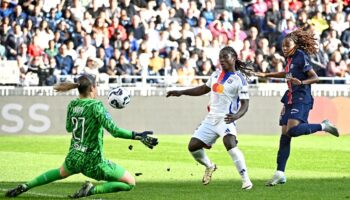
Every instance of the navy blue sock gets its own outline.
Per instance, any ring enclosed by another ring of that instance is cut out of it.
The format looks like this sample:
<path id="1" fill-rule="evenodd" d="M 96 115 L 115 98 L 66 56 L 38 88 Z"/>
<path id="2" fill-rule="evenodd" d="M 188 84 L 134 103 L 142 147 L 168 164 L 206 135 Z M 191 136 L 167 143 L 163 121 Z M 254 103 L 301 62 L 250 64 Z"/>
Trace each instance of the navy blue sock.
<path id="1" fill-rule="evenodd" d="M 290 129 L 289 130 L 287 134 L 292 137 L 298 137 L 298 136 L 311 134 L 322 130 L 322 128 L 321 124 L 316 124 L 300 123 L 299 125 L 295 126 Z"/>
<path id="2" fill-rule="evenodd" d="M 279 147 L 277 158 L 277 170 L 282 171 L 284 172 L 285 170 L 286 164 L 290 154 L 290 151 L 291 137 L 286 135 L 282 134 L 280 138 L 280 142 Z"/>

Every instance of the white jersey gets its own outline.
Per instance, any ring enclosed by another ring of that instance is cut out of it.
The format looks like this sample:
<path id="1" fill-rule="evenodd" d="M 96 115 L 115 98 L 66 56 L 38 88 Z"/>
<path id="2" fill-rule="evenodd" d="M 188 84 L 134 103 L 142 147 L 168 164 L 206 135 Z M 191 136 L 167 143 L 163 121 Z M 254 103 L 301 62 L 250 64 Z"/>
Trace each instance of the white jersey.
<path id="1" fill-rule="evenodd" d="M 209 122 L 213 120 L 217 123 L 218 119 L 222 119 L 228 114 L 237 113 L 240 106 L 240 99 L 249 99 L 248 86 L 247 82 L 240 71 L 232 72 L 223 72 L 222 70 L 213 72 L 210 78 L 206 83 L 207 86 L 211 88 L 210 101 L 209 108 L 209 112 L 205 121 Z"/>

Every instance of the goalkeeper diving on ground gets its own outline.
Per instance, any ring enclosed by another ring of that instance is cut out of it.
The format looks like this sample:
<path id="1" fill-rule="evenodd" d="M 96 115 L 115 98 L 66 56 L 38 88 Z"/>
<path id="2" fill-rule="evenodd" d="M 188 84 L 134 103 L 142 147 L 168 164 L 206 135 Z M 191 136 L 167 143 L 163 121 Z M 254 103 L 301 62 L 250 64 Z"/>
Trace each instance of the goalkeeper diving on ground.
<path id="1" fill-rule="evenodd" d="M 85 182 L 80 190 L 68 197 L 75 198 L 85 197 L 96 194 L 109 193 L 123 191 L 129 191 L 135 187 L 135 178 L 126 170 L 121 166 L 106 159 L 103 152 L 103 129 L 106 129 L 114 137 L 136 140 L 140 140 L 144 144 L 151 149 L 158 144 L 158 139 L 150 136 L 154 131 L 135 132 L 117 127 L 113 120 L 101 101 L 95 99 L 97 92 L 95 78 L 90 75 L 83 75 L 78 78 L 77 83 L 61 83 L 55 86 L 55 91 L 62 92 L 77 88 L 79 92 L 79 97 L 71 101 L 68 106 L 66 122 L 66 130 L 72 134 L 71 144 L 67 155 L 63 164 L 60 168 L 52 169 L 40 175 L 27 183 L 21 184 L 14 188 L 7 191 L 5 197 L 15 197 L 35 187 L 53 182 L 57 180 L 63 179 L 75 174 L 81 173 L 88 177 L 98 181 L 102 180 L 107 182 L 98 185 L 94 185 L 90 182 Z"/>

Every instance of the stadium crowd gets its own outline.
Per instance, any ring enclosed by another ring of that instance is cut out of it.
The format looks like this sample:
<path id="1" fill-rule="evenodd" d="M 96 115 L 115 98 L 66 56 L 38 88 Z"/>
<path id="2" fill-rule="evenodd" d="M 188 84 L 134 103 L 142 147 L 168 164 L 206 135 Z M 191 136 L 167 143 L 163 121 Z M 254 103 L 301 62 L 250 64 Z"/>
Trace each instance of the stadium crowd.
<path id="1" fill-rule="evenodd" d="M 227 0 L 219 3 L 213 0 L 71 0 L 0 0 L 0 60 L 16 60 L 20 73 L 21 85 L 54 85 L 61 76 L 88 73 L 98 76 L 101 82 L 114 83 L 117 76 L 123 77 L 123 82 L 130 83 L 137 82 L 137 78 L 128 77 L 129 75 L 152 76 L 171 76 L 173 83 L 188 85 L 202 83 L 193 76 L 207 76 L 218 67 L 218 52 L 225 45 L 232 46 L 239 54 L 241 60 L 253 62 L 255 70 L 261 72 L 281 71 L 285 63 L 281 50 L 281 42 L 284 36 L 299 27 L 304 27 L 314 32 L 319 42 L 320 52 L 310 57 L 315 70 L 320 77 L 350 77 L 350 1 L 323 0 L 319 1 L 278 0 L 256 1 Z M 148 82 L 157 82 L 157 79 L 149 79 Z"/>

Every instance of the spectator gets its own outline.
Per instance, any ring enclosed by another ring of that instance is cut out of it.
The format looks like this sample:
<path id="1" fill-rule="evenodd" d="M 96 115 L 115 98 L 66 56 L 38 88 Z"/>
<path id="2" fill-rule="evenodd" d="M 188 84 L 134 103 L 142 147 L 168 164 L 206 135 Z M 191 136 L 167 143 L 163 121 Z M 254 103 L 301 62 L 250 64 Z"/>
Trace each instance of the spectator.
<path id="1" fill-rule="evenodd" d="M 131 18 L 137 15 L 137 13 L 135 12 L 137 12 L 134 4 L 129 1 L 131 0 L 124 0 L 120 5 L 121 9 L 125 9 L 126 11 L 127 16 L 130 18 Z"/>
<path id="2" fill-rule="evenodd" d="M 72 74 L 74 75 L 78 75 L 82 74 L 86 65 L 87 60 L 87 56 L 85 50 L 85 48 L 84 50 L 83 48 L 78 51 L 78 55 L 77 58 L 74 63 L 74 68 L 72 70 Z"/>
<path id="3" fill-rule="evenodd" d="M 3 22 L 0 25 L 0 42 L 1 44 L 5 44 L 8 36 L 9 36 L 12 31 L 12 27 L 10 25 L 10 19 L 7 17 L 6 17 L 1 20 Z"/>
<path id="4" fill-rule="evenodd" d="M 40 39 L 39 36 L 35 35 L 33 38 L 32 43 L 29 45 L 28 50 L 28 55 L 30 55 L 32 57 L 37 57 L 42 55 L 43 54 L 43 50 L 40 46 L 39 43 Z"/>
<path id="5" fill-rule="evenodd" d="M 129 33 L 133 32 L 134 36 L 137 40 L 143 39 L 145 35 L 145 27 L 140 18 L 138 15 L 133 15 L 135 16 L 132 16 L 131 26 L 129 27 L 128 28 L 127 32 Z M 125 0 L 127 1 L 129 0 Z"/>
<path id="6" fill-rule="evenodd" d="M 331 56 L 327 68 L 327 76 L 332 77 L 344 77 L 347 69 L 347 66 L 344 60 L 342 60 L 341 53 L 338 51 L 334 51 Z"/>
<path id="7" fill-rule="evenodd" d="M 96 47 L 92 45 L 91 36 L 88 34 L 86 34 L 83 39 L 83 44 L 77 48 L 77 52 L 78 51 L 82 48 L 84 49 L 88 57 L 94 57 L 92 58 L 96 57 Z"/>
<path id="8" fill-rule="evenodd" d="M 123 41 L 127 39 L 127 34 L 125 28 L 121 25 L 119 23 L 119 19 L 117 18 L 113 18 L 112 23 L 108 28 L 108 38 L 111 39 L 112 42 L 119 41 L 119 40 Z"/>
<path id="9" fill-rule="evenodd" d="M 39 46 L 43 49 L 49 48 L 48 47 L 49 41 L 53 39 L 54 39 L 54 34 L 50 29 L 47 21 L 45 20 L 43 20 L 42 22 L 41 20 L 38 31 L 38 36 L 40 39 Z"/>
<path id="10" fill-rule="evenodd" d="M 107 73 L 110 77 L 109 78 L 109 83 L 115 83 L 117 80 L 115 76 L 117 75 L 117 67 L 116 69 L 117 64 L 116 60 L 112 58 L 113 59 L 110 59 L 107 65 Z"/>
<path id="11" fill-rule="evenodd" d="M 243 42 L 243 47 L 241 51 L 240 52 L 239 59 L 243 61 L 254 61 L 255 57 L 255 53 L 250 47 L 250 43 L 249 39 L 245 39 Z"/>
<path id="12" fill-rule="evenodd" d="M 127 77 L 135 75 L 134 69 L 133 65 L 129 64 L 125 56 L 123 54 L 121 57 L 120 55 L 119 61 L 116 67 L 117 72 L 117 76 L 118 75 L 123 77 L 122 80 L 123 83 L 131 83 L 135 82 L 135 79 L 133 78 Z"/>
<path id="13" fill-rule="evenodd" d="M 121 9 L 122 8 L 118 7 L 118 3 L 117 0 L 109 0 L 109 7 L 105 9 L 106 14 L 106 18 L 111 19 L 118 18 L 119 13 L 120 14 Z"/>
<path id="14" fill-rule="evenodd" d="M 8 60 L 16 60 L 17 55 L 20 44 L 25 43 L 26 41 L 26 39 L 21 29 L 20 25 L 16 24 L 15 24 L 14 28 L 14 32 L 9 34 L 9 36 L 7 37 L 5 45 L 7 48 L 6 53 L 7 51 L 7 55 L 6 55 Z"/>
<path id="15" fill-rule="evenodd" d="M 179 0 L 174 0 L 174 7 L 175 13 L 174 17 L 183 20 L 185 19 L 185 9 L 182 7 L 180 6 L 185 6 L 183 7 L 189 6 L 184 3 L 180 3 L 182 2 Z M 187 12 L 187 7 L 186 10 Z"/>
<path id="16" fill-rule="evenodd" d="M 346 50 L 349 51 L 350 51 L 350 26 L 348 25 L 349 28 L 345 29 L 342 33 L 340 38 L 343 46 L 348 49 Z M 350 20 L 348 23 L 350 24 Z"/>
<path id="17" fill-rule="evenodd" d="M 11 17 L 10 16 L 14 11 L 15 6 L 16 8 L 16 4 L 10 0 L 3 0 L 1 1 L 0 10 L 0 19 L 7 17 Z"/>
<path id="18" fill-rule="evenodd" d="M 205 19 L 207 23 L 207 25 L 211 23 L 211 22 L 215 20 L 215 14 L 213 9 L 212 4 L 210 1 L 206 1 L 205 4 L 205 6 L 203 10 L 201 11 L 200 16 L 201 17 L 205 18 Z"/>
<path id="19" fill-rule="evenodd" d="M 41 7 L 42 6 L 38 5 L 34 7 L 34 11 L 28 15 L 28 20 L 29 18 L 32 22 L 34 27 L 39 27 L 40 22 L 44 19 L 43 13 L 41 11 Z"/>
<path id="20" fill-rule="evenodd" d="M 213 37 L 211 32 L 206 27 L 206 19 L 202 17 L 199 20 L 198 25 L 197 27 L 193 27 L 193 32 L 195 36 L 199 36 L 202 40 L 206 40 L 211 41 Z"/>
<path id="21" fill-rule="evenodd" d="M 313 24 L 314 25 L 316 29 L 315 30 L 315 34 L 320 35 L 321 35 L 322 31 L 323 31 L 328 28 L 328 24 L 326 20 L 322 17 L 322 13 L 319 11 L 317 11 L 315 16 L 311 18 L 311 24 Z"/>
<path id="22" fill-rule="evenodd" d="M 22 9 L 21 5 L 16 5 L 16 8 L 15 6 L 14 11 L 10 16 L 11 21 L 14 22 L 22 27 L 23 27 L 27 18 L 27 14 L 23 12 L 22 13 Z"/>
<path id="23" fill-rule="evenodd" d="M 259 31 L 259 32 L 263 30 L 263 28 L 265 20 L 265 15 L 268 9 L 267 6 L 266 2 L 261 0 L 257 0 L 252 6 L 253 16 L 252 21 L 253 25 L 256 25 Z"/>
<path id="24" fill-rule="evenodd" d="M 59 49 L 59 52 L 55 57 L 57 65 L 56 64 L 56 69 L 59 75 L 68 75 L 72 73 L 72 70 L 74 66 L 74 62 L 71 56 L 67 54 L 67 46 L 66 44 L 62 44 Z"/>
<path id="25" fill-rule="evenodd" d="M 142 70 L 140 62 L 137 56 L 138 56 L 137 52 L 136 51 L 132 51 L 131 54 L 131 55 L 130 59 L 129 64 L 133 66 L 135 76 L 136 75 L 141 75 L 141 68 Z"/>
<path id="26" fill-rule="evenodd" d="M 149 74 L 152 75 L 158 75 L 159 70 L 163 68 L 164 68 L 164 59 L 159 56 L 159 51 L 155 49 L 152 50 L 152 55 L 150 59 L 149 68 Z"/>
<path id="27" fill-rule="evenodd" d="M 337 38 L 337 34 L 336 30 L 332 29 L 334 30 L 330 30 L 330 32 L 329 36 L 323 43 L 325 51 L 328 55 L 330 55 L 335 51 L 338 49 L 341 44 L 341 41 Z"/>
<path id="28" fill-rule="evenodd" d="M 276 34 L 278 30 L 279 21 L 281 20 L 281 13 L 279 9 L 279 3 L 277 0 L 273 0 L 271 8 L 269 8 L 266 14 L 266 19 L 264 28 L 264 32 L 266 32 L 269 36 L 269 34 L 273 34 L 273 37 L 270 37 L 275 39 L 276 38 Z"/>

